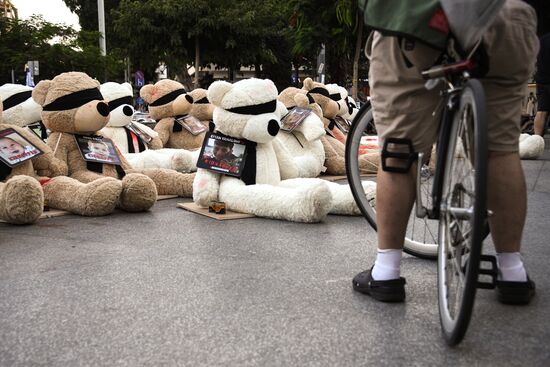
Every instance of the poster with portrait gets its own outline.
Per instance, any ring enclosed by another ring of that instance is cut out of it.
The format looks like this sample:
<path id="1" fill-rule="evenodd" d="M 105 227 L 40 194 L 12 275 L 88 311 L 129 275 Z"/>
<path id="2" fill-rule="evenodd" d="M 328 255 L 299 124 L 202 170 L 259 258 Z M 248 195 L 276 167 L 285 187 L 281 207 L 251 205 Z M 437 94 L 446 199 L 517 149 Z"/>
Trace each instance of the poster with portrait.
<path id="1" fill-rule="evenodd" d="M 195 117 L 190 115 L 185 115 L 175 120 L 175 122 L 179 123 L 180 124 L 193 135 L 198 135 L 208 130 L 207 126 L 206 126 L 199 120 Z"/>
<path id="2" fill-rule="evenodd" d="M 339 130 L 345 134 L 347 134 L 348 133 L 351 126 L 350 122 L 340 116 L 335 116 L 334 121 L 336 126 Z"/>
<path id="3" fill-rule="evenodd" d="M 114 143 L 109 139 L 103 136 L 87 135 L 80 135 L 74 134 L 79 149 L 82 156 L 85 161 L 117 165 L 121 165 L 121 161 Z"/>
<path id="4" fill-rule="evenodd" d="M 48 136 L 47 130 L 45 126 L 40 122 L 37 122 L 27 125 L 28 130 L 29 129 L 36 135 L 41 139 L 44 140 L 44 138 Z"/>
<path id="5" fill-rule="evenodd" d="M 218 133 L 214 133 L 208 132 L 205 136 L 197 164 L 198 167 L 225 174 L 237 177 L 241 177 L 246 159 L 247 151 L 247 140 L 234 138 Z"/>
<path id="6" fill-rule="evenodd" d="M 125 128 L 136 135 L 143 143 L 148 144 L 153 140 L 153 138 L 137 125 L 131 122 L 131 123 L 125 126 Z"/>
<path id="7" fill-rule="evenodd" d="M 36 147 L 29 141 L 12 128 L 8 128 L 0 131 L 0 160 L 12 168 L 17 166 L 28 160 L 38 156 L 44 153 L 43 151 Z"/>
<path id="8" fill-rule="evenodd" d="M 295 107 L 287 113 L 281 120 L 282 124 L 281 129 L 288 132 L 291 132 L 300 125 L 303 121 L 312 111 L 311 109 L 303 107 Z"/>

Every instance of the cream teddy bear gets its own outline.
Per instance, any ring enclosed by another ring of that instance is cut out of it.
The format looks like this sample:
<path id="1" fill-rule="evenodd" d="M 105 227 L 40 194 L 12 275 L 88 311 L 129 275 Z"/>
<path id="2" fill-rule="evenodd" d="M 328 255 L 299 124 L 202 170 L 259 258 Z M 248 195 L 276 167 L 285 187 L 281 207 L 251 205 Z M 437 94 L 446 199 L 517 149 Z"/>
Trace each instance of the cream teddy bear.
<path id="1" fill-rule="evenodd" d="M 319 222 L 329 213 L 350 214 L 358 212 L 350 193 L 346 193 L 346 188 L 336 184 L 313 178 L 297 178 L 281 180 L 281 177 L 297 176 L 296 166 L 287 166 L 288 159 L 278 159 L 286 152 L 281 143 L 275 139 L 280 129 L 280 114 L 277 101 L 277 89 L 270 80 L 262 80 L 252 78 L 232 84 L 222 81 L 215 82 L 208 88 L 208 98 L 215 107 L 213 119 L 213 132 L 230 138 L 245 139 L 242 145 L 247 147 L 247 152 L 240 178 L 230 176 L 199 168 L 194 183 L 194 200 L 197 205 L 204 207 L 217 200 L 225 202 L 228 208 L 235 211 L 252 214 L 263 217 L 300 222 Z"/>
<path id="2" fill-rule="evenodd" d="M 32 99 L 32 88 L 26 85 L 14 84 L 8 83 L 0 86 L 0 98 L 3 102 L 4 106 L 3 121 L 8 124 L 23 127 L 28 127 L 45 142 L 47 139 L 47 129 L 42 123 L 40 114 L 42 110 L 41 106 Z"/>
<path id="3" fill-rule="evenodd" d="M 181 172 L 189 172 L 196 169 L 195 165 L 196 159 L 189 151 L 181 149 L 164 149 L 157 132 L 145 125 L 132 120 L 134 109 L 132 103 L 133 90 L 129 83 L 121 83 L 107 82 L 100 86 L 101 93 L 109 105 L 110 117 L 108 124 L 101 130 L 101 134 L 113 140 L 121 152 L 133 168 L 137 169 L 152 168 L 164 168 L 171 169 Z"/>

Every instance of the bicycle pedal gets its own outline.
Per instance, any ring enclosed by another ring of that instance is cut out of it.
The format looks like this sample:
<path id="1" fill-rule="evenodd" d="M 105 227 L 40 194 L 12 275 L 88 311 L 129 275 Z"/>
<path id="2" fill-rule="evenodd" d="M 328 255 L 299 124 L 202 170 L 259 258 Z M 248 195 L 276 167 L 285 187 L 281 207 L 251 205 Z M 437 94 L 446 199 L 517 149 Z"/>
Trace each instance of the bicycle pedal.
<path id="1" fill-rule="evenodd" d="M 492 255 L 481 255 L 480 258 L 478 278 L 477 284 L 477 288 L 484 289 L 493 289 L 496 287 L 496 283 L 498 274 L 498 270 L 496 257 Z M 480 276 L 483 276 L 484 279 L 490 278 L 490 281 L 480 281 Z M 483 264 L 489 264 L 489 267 L 484 267 Z"/>

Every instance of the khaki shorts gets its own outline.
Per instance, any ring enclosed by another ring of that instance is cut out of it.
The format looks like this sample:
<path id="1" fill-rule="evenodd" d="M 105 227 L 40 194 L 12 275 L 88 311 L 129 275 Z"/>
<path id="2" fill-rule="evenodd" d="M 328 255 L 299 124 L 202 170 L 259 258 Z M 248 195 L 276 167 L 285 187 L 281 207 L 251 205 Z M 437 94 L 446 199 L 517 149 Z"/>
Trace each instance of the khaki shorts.
<path id="1" fill-rule="evenodd" d="M 433 65 L 441 53 L 420 43 L 403 40 L 400 45 L 397 37 L 383 36 L 377 31 L 370 35 L 366 50 L 370 61 L 369 80 L 374 118 L 381 143 L 388 137 L 410 139 L 416 152 L 428 151 L 436 140 L 442 100 L 439 96 L 439 89 L 428 91 L 419 72 Z M 519 0 L 507 0 L 494 22 L 483 37 L 484 44 L 490 59 L 490 71 L 481 81 L 485 89 L 488 118 L 489 150 L 493 151 L 518 152 L 521 109 L 527 83 L 534 70 L 539 44 L 536 34 L 536 15 L 534 10 L 528 5 Z"/>

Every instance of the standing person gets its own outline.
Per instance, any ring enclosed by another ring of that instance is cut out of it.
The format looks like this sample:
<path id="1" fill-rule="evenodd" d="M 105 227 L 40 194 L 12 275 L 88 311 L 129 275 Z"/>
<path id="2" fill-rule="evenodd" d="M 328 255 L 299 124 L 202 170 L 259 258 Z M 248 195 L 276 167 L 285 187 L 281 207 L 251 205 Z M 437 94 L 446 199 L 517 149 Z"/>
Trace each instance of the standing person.
<path id="1" fill-rule="evenodd" d="M 492 236 L 496 248 L 499 272 L 497 284 L 498 300 L 504 303 L 528 304 L 535 292 L 535 284 L 528 278 L 519 252 L 526 213 L 526 186 L 518 152 L 521 111 L 525 85 L 533 73 L 538 44 L 536 37 L 536 14 L 530 6 L 519 0 L 507 0 L 497 13 L 495 19 L 483 36 L 483 45 L 489 56 L 489 71 L 481 80 L 485 91 L 488 120 L 489 151 L 488 170 L 488 207 L 494 214 L 489 218 Z M 440 100 L 438 90 L 426 90 L 420 72 L 435 64 L 440 52 L 415 40 L 373 32 L 367 46 L 370 60 L 369 79 L 374 118 L 381 143 L 388 138 L 398 138 L 410 140 L 416 152 L 429 151 L 437 136 L 438 116 L 432 116 Z M 405 279 L 400 276 L 400 265 L 407 224 L 415 197 L 416 169 L 414 165 L 407 173 L 386 172 L 381 167 L 378 172 L 376 204 L 378 231 L 378 253 L 373 267 L 356 275 L 352 282 L 354 290 L 366 294 L 379 301 L 403 302 L 405 298 Z M 369 0 L 369 6 L 373 5 L 377 0 Z"/>
<path id="2" fill-rule="evenodd" d="M 534 133 L 543 136 L 545 132 L 544 129 L 545 124 L 548 118 L 548 112 L 550 108 L 550 32 L 540 38 L 540 48 L 537 60 L 537 72 L 535 77 L 536 85 L 536 91 L 538 104 L 534 122 Z"/>

